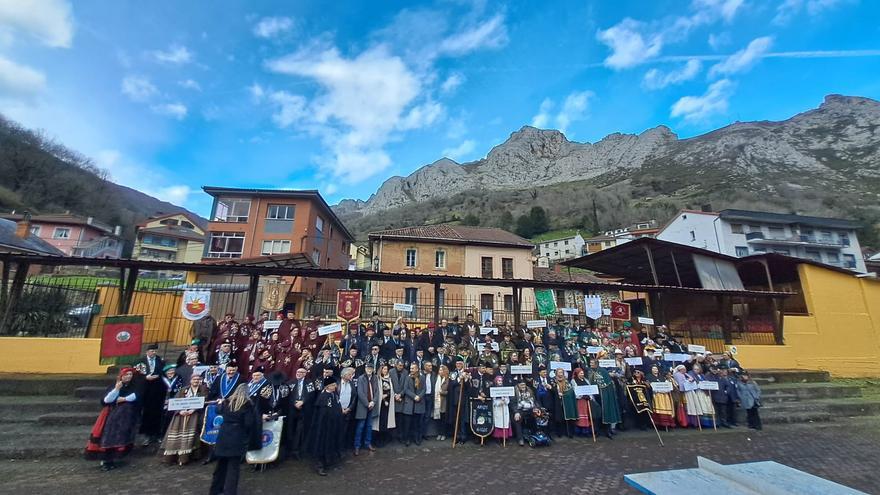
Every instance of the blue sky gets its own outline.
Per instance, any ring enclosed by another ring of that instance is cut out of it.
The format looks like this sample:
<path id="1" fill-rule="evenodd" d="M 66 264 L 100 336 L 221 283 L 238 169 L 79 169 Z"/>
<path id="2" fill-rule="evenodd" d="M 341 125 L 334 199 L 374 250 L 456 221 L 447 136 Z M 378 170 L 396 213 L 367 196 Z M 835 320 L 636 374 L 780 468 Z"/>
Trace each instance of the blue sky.
<path id="1" fill-rule="evenodd" d="M 31 127 L 36 127 L 90 157 L 116 181 L 207 215 L 210 203 L 201 185 L 319 189 L 332 204 L 343 198 L 366 198 L 389 176 L 407 174 L 446 155 L 460 162 L 478 159 L 524 124 L 563 129 L 571 140 L 595 141 L 612 132 L 638 133 L 663 123 L 684 138 L 739 120 L 780 120 L 818 105 L 829 92 L 880 98 L 880 2 L 861 0 L 759 0 L 497 2 L 456 0 L 429 2 L 372 1 L 223 2 L 193 1 L 114 2 L 50 0 L 36 1 L 0 0 L 0 112 Z"/>

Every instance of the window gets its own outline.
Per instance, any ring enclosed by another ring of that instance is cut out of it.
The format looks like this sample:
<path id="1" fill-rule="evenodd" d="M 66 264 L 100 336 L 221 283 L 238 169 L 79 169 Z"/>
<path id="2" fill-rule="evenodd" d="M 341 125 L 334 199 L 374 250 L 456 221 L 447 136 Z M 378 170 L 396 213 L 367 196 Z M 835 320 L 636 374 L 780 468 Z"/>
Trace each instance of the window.
<path id="1" fill-rule="evenodd" d="M 565 252 L 566 255 L 570 254 L 570 250 L 568 249 L 566 249 Z"/>
<path id="2" fill-rule="evenodd" d="M 174 226 L 178 225 L 178 220 L 174 219 L 164 219 L 159 222 L 161 225 L 165 225 Z"/>
<path id="3" fill-rule="evenodd" d="M 756 246 L 755 245 L 754 250 L 756 253 L 762 253 L 767 251 L 767 248 L 764 246 Z"/>
<path id="4" fill-rule="evenodd" d="M 856 259 L 854 255 L 848 254 L 844 254 L 843 257 L 843 266 L 846 268 L 856 268 Z"/>
<path id="5" fill-rule="evenodd" d="M 555 247 L 559 246 L 558 245 L 558 242 L 554 242 L 553 245 Z"/>
<path id="6" fill-rule="evenodd" d="M 736 246 L 735 248 L 736 256 L 739 257 L 744 257 L 749 255 L 749 250 L 747 246 Z"/>
<path id="7" fill-rule="evenodd" d="M 513 279 L 514 277 L 513 262 L 513 258 L 502 258 L 501 262 L 502 268 L 502 278 L 507 279 Z"/>
<path id="8" fill-rule="evenodd" d="M 53 234 L 53 239 L 70 239 L 70 228 L 56 227 Z"/>
<path id="9" fill-rule="evenodd" d="M 696 238 L 695 231 L 691 230 L 690 233 L 691 239 L 692 241 L 696 241 Z"/>
<path id="10" fill-rule="evenodd" d="M 318 216 L 316 218 L 316 230 L 321 233 L 323 234 L 324 226 L 324 221 L 322 217 Z"/>
<path id="11" fill-rule="evenodd" d="M 242 257 L 244 239 L 245 237 L 243 233 L 233 232 L 213 232 L 211 236 L 209 247 L 208 257 L 215 258 L 238 258 Z"/>
<path id="12" fill-rule="evenodd" d="M 566 303 L 565 292 L 564 290 L 554 290 L 555 293 L 557 308 L 561 308 L 566 307 Z"/>
<path id="13" fill-rule="evenodd" d="M 762 232 L 762 229 L 760 225 L 749 225 L 749 232 Z"/>
<path id="14" fill-rule="evenodd" d="M 294 205 L 277 205 L 269 204 L 267 212 L 267 219 L 276 220 L 293 220 L 295 207 Z"/>
<path id="15" fill-rule="evenodd" d="M 834 252 L 826 252 L 826 257 L 828 261 L 828 263 L 833 264 L 835 264 L 839 263 L 840 259 L 838 253 Z"/>
<path id="16" fill-rule="evenodd" d="M 568 240 L 564 240 L 564 245 L 568 245 L 569 243 L 569 241 Z"/>
<path id="17" fill-rule="evenodd" d="M 405 259 L 406 267 L 411 268 L 416 267 L 417 261 L 417 249 L 411 248 L 406 250 Z"/>
<path id="18" fill-rule="evenodd" d="M 162 236 L 148 235 L 143 236 L 143 243 L 145 244 L 168 247 L 176 247 L 178 243 L 177 239 L 169 237 Z"/>
<path id="19" fill-rule="evenodd" d="M 513 295 L 504 295 L 504 310 L 508 312 L 512 312 L 514 310 L 513 305 Z"/>
<path id="20" fill-rule="evenodd" d="M 772 252 L 779 254 L 788 256 L 791 254 L 790 253 L 789 249 L 785 248 L 780 248 L 774 247 Z"/>
<path id="21" fill-rule="evenodd" d="M 290 240 L 266 240 L 262 242 L 262 246 L 261 255 L 267 255 L 288 253 L 290 252 L 291 242 Z"/>
<path id="22" fill-rule="evenodd" d="M 37 225 L 32 225 L 30 228 L 30 234 L 35 236 L 39 236 L 41 231 L 41 226 Z"/>
<path id="23" fill-rule="evenodd" d="M 610 241 L 604 241 L 604 246 L 607 247 L 611 247 L 615 244 L 612 243 L 614 242 L 609 240 Z"/>
<path id="24" fill-rule="evenodd" d="M 444 250 L 437 250 L 435 253 L 435 268 L 440 269 L 446 269 L 446 254 Z"/>
<path id="25" fill-rule="evenodd" d="M 317 249 L 313 249 L 312 256 L 312 258 L 314 262 L 317 266 L 320 266 L 320 262 L 321 256 L 320 251 Z"/>
<path id="26" fill-rule="evenodd" d="M 832 235 L 831 231 L 821 231 L 820 233 L 823 241 L 831 241 L 832 239 Z"/>
<path id="27" fill-rule="evenodd" d="M 783 239 L 785 235 L 785 231 L 783 227 L 771 226 L 769 228 L 769 232 L 770 238 L 775 239 Z"/>
<path id="28" fill-rule="evenodd" d="M 181 226 L 188 229 L 194 229 L 195 227 L 193 224 L 187 221 L 182 221 L 180 222 L 180 226 Z"/>
<path id="29" fill-rule="evenodd" d="M 221 198 L 217 200 L 213 221 L 230 222 L 236 222 L 245 223 L 248 219 L 251 200 L 243 199 Z"/>
<path id="30" fill-rule="evenodd" d="M 731 229 L 732 233 L 737 234 L 743 234 L 744 232 L 743 225 L 741 224 L 731 224 Z"/>
<path id="31" fill-rule="evenodd" d="M 483 278 L 493 278 L 493 261 L 491 257 L 481 257 L 481 273 Z"/>
<path id="32" fill-rule="evenodd" d="M 445 306 L 445 295 L 446 289 L 442 288 L 440 290 L 439 288 L 438 299 L 438 305 L 442 307 L 443 306 Z"/>
<path id="33" fill-rule="evenodd" d="M 405 304 L 416 305 L 418 300 L 418 288 L 405 288 Z"/>
<path id="34" fill-rule="evenodd" d="M 646 223 L 642 223 L 637 225 L 637 229 L 646 229 L 650 228 L 650 224 Z"/>
<path id="35" fill-rule="evenodd" d="M 806 258 L 814 261 L 821 262 L 822 260 L 821 256 L 821 252 L 817 250 L 811 250 L 807 249 L 809 250 L 805 250 L 805 256 Z"/>
<path id="36" fill-rule="evenodd" d="M 850 239 L 847 232 L 839 232 L 838 234 L 841 246 L 850 246 Z"/>
<path id="37" fill-rule="evenodd" d="M 494 295 L 490 293 L 485 294 L 481 294 L 480 299 L 480 303 L 481 309 L 485 309 L 494 310 Z"/>

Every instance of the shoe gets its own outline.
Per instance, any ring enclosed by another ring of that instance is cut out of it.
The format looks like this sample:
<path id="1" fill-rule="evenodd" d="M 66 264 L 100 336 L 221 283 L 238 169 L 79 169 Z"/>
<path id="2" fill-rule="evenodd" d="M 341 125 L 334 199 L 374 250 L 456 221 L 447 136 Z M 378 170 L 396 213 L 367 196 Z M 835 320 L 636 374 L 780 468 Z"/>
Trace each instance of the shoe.
<path id="1" fill-rule="evenodd" d="M 327 475 L 326 471 L 322 468 L 318 468 L 317 473 L 320 476 L 327 476 Z"/>
<path id="2" fill-rule="evenodd" d="M 606 432 L 606 437 L 613 440 L 614 438 L 614 437 L 610 432 Z"/>
<path id="3" fill-rule="evenodd" d="M 408 447 L 410 446 L 410 442 L 408 439 L 405 443 L 405 446 Z"/>
<path id="4" fill-rule="evenodd" d="M 355 448 L 354 451 L 354 456 L 359 456 L 360 450 L 359 448 Z"/>
<path id="5" fill-rule="evenodd" d="M 518 441 L 518 445 L 520 446 L 524 446 L 525 443 L 523 439 L 521 439 Z"/>
<path id="6" fill-rule="evenodd" d="M 144 447 L 149 446 L 151 442 L 151 440 L 152 439 L 148 438 L 144 440 L 141 445 Z"/>
<path id="7" fill-rule="evenodd" d="M 376 448 L 371 445 L 368 445 L 367 448 L 370 452 L 375 452 L 376 450 Z"/>

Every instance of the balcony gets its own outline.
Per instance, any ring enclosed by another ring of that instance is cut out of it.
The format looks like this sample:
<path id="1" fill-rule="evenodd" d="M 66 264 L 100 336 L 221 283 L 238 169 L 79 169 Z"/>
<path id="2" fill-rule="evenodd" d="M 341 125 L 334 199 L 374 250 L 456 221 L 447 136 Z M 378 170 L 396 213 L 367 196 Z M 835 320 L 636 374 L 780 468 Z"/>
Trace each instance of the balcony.
<path id="1" fill-rule="evenodd" d="M 746 234 L 746 238 L 747 242 L 759 244 L 780 244 L 810 246 L 817 246 L 833 248 L 840 248 L 850 246 L 850 242 L 848 238 L 839 238 L 819 237 L 807 235 L 799 235 L 787 237 L 783 236 L 767 236 L 762 232 L 751 232 Z"/>

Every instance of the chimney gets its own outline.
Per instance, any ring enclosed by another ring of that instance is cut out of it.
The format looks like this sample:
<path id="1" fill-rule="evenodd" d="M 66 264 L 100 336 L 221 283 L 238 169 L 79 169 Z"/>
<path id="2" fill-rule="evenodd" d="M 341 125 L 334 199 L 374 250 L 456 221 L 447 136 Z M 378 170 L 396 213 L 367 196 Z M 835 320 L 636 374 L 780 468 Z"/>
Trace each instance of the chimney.
<path id="1" fill-rule="evenodd" d="M 707 204 L 709 203 L 701 205 L 701 211 L 704 212 L 712 212 L 712 208 L 711 204 Z"/>
<path id="2" fill-rule="evenodd" d="M 94 218 L 90 216 L 91 217 L 87 217 L 86 222 L 88 225 L 92 225 L 94 221 Z"/>
<path id="3" fill-rule="evenodd" d="M 116 225 L 113 230 L 113 235 L 118 237 L 122 235 L 122 227 L 118 225 Z"/>
<path id="4" fill-rule="evenodd" d="M 30 235 L 31 221 L 31 215 L 29 212 L 25 212 L 22 217 L 22 219 L 17 222 L 16 236 L 23 239 L 27 239 Z"/>

